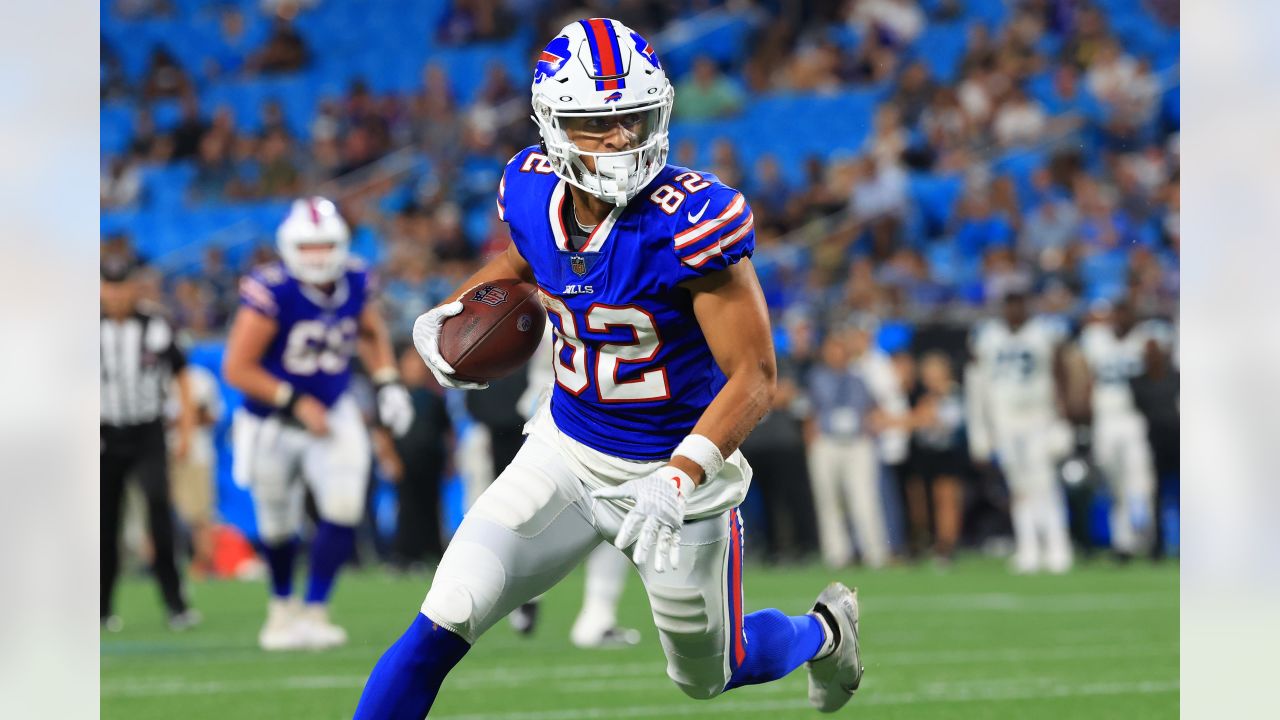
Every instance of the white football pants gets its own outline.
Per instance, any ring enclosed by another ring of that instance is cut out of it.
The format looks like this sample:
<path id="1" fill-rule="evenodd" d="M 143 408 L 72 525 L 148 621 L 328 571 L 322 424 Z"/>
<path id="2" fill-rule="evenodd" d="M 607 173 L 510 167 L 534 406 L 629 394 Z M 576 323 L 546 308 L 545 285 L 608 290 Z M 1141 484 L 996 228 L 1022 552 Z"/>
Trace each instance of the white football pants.
<path id="1" fill-rule="evenodd" d="M 1148 550 L 1153 539 L 1154 518 L 1153 497 L 1155 485 L 1154 463 L 1147 433 L 1145 418 L 1135 413 L 1099 415 L 1095 418 L 1092 449 L 1095 462 L 1107 480 L 1112 499 L 1110 518 L 1111 543 L 1114 550 L 1130 553 L 1140 553 Z"/>
<path id="2" fill-rule="evenodd" d="M 1054 572 L 1064 572 L 1072 566 L 1073 553 L 1067 525 L 1067 514 L 1063 492 L 1056 480 L 1054 441 L 1049 427 L 1029 422 L 1027 426 L 998 433 L 996 446 L 1003 472 L 1010 491 L 1011 517 L 1015 541 L 1014 568 L 1021 572 L 1033 572 L 1044 569 Z"/>
<path id="3" fill-rule="evenodd" d="M 295 425 L 285 423 L 277 417 L 262 418 L 239 408 L 233 420 L 233 475 L 237 484 L 250 489 L 253 499 L 259 535 L 264 542 L 271 544 L 291 538 L 300 530 L 304 514 L 303 483 L 295 481 L 300 477 L 311 488 L 320 517 L 335 524 L 356 526 L 363 517 L 371 457 L 369 436 L 359 409 L 351 395 L 343 395 L 328 412 L 329 436 L 318 437 Z"/>
<path id="4" fill-rule="evenodd" d="M 845 440 L 819 435 L 813 442 L 808 453 L 809 467 L 815 503 L 822 557 L 828 566 L 837 568 L 849 565 L 855 557 L 847 524 L 851 521 L 863 561 L 870 567 L 883 567 L 889 558 L 889 546 L 880 485 L 880 468 L 874 441 L 867 437 Z"/>
<path id="5" fill-rule="evenodd" d="M 530 435 L 516 457 L 471 508 L 448 547 L 421 607 L 424 615 L 474 644 L 489 628 L 521 604 L 553 587 L 602 542 L 611 542 L 620 528 L 626 510 L 612 501 L 593 499 L 564 454 L 541 434 Z M 656 574 L 648 565 L 639 569 L 667 660 L 669 677 L 689 696 L 706 699 L 720 693 L 745 654 L 742 626 L 741 561 L 742 529 L 735 507 L 716 515 L 686 522 L 682 531 L 679 569 Z M 636 477 L 649 473 L 661 463 L 634 463 Z"/>

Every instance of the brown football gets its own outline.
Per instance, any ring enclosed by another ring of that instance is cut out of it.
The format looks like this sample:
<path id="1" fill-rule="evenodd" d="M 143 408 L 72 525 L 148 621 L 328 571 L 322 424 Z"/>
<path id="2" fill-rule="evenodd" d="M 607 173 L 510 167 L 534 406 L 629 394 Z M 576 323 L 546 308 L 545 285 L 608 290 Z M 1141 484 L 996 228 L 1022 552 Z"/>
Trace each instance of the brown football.
<path id="1" fill-rule="evenodd" d="M 440 331 L 439 347 L 442 357 L 454 368 L 457 379 L 474 382 L 485 382 L 503 377 L 522 367 L 532 356 L 543 337 L 546 315 L 538 297 L 536 286 L 513 279 L 502 279 L 482 283 L 470 289 L 460 299 L 463 305 L 462 313 L 445 320 Z"/>

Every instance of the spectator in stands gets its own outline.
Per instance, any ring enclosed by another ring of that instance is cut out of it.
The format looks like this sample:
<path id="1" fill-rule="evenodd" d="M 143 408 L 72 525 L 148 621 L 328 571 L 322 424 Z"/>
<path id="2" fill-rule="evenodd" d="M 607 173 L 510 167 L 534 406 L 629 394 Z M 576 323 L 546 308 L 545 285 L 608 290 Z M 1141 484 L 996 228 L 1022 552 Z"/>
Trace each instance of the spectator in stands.
<path id="1" fill-rule="evenodd" d="M 310 52 L 304 39 L 297 31 L 290 20 L 283 16 L 277 16 L 273 23 L 271 34 L 262 48 L 248 59 L 245 66 L 247 71 L 267 74 L 294 72 L 304 69 L 310 63 Z"/>
<path id="2" fill-rule="evenodd" d="M 233 169 L 229 156 L 226 139 L 219 134 L 209 133 L 201 140 L 196 166 L 196 171 L 189 189 L 192 200 L 208 200 L 222 198 L 233 177 Z"/>
<path id="3" fill-rule="evenodd" d="M 908 126 L 916 126 L 925 110 L 939 89 L 931 77 L 928 67 L 921 61 L 917 60 L 906 67 L 898 79 L 892 99 L 893 106 L 897 108 L 903 122 Z"/>
<path id="4" fill-rule="evenodd" d="M 259 148 L 260 143 L 256 137 L 248 134 L 241 134 L 231 138 L 231 151 L 230 155 L 231 177 L 226 184 L 225 195 L 230 198 L 246 200 L 255 199 L 261 196 L 261 168 Z"/>
<path id="5" fill-rule="evenodd" d="M 752 199 L 752 204 L 757 223 L 784 220 L 792 191 L 783 175 L 776 156 L 767 152 L 757 160 L 752 174 L 748 179 L 749 195 Z"/>
<path id="6" fill-rule="evenodd" d="M 842 57 L 834 45 L 830 46 L 836 54 L 835 66 L 839 71 L 839 79 L 852 84 L 878 84 L 886 82 L 895 76 L 899 61 L 899 57 L 893 46 L 878 33 L 870 33 L 864 37 L 852 58 Z"/>
<path id="7" fill-rule="evenodd" d="M 180 118 L 178 123 L 171 132 L 169 136 L 172 144 L 172 159 L 178 161 L 194 157 L 198 153 L 200 141 L 209 128 L 209 124 L 201 117 L 198 99 L 194 92 L 186 92 L 180 100 Z"/>
<path id="8" fill-rule="evenodd" d="M 743 172 L 736 145 L 733 141 L 726 138 L 718 138 L 713 143 L 711 148 L 710 169 L 723 183 L 732 187 L 741 187 L 743 183 Z"/>
<path id="9" fill-rule="evenodd" d="M 148 101 L 160 99 L 178 97 L 193 90 L 192 80 L 167 48 L 158 45 L 152 50 L 148 69 L 142 83 L 143 98 Z"/>
<path id="10" fill-rule="evenodd" d="M 437 31 L 437 36 L 442 43 L 450 45 L 461 45 L 469 43 L 501 39 L 508 36 L 516 26 L 503 4 L 502 0 L 453 0 L 448 6 L 445 14 L 440 21 Z"/>
<path id="11" fill-rule="evenodd" d="M 430 63 L 424 69 L 423 88 L 410 102 L 410 132 L 414 142 L 431 156 L 449 165 L 456 164 L 460 155 L 462 127 L 456 108 L 456 102 L 446 74 L 440 64 Z"/>
<path id="12" fill-rule="evenodd" d="M 902 156 L 907 147 L 908 135 L 902 123 L 901 113 L 893 102 L 885 102 L 877 108 L 873 121 L 873 129 L 864 145 L 864 150 L 875 158 L 878 164 L 900 165 Z"/>
<path id="13" fill-rule="evenodd" d="M 214 44 L 209 49 L 210 54 L 204 60 L 203 67 L 205 74 L 212 78 L 233 74 L 239 72 L 252 52 L 252 48 L 258 45 L 261 38 L 251 31 L 240 8 L 234 4 L 228 3 L 222 6 L 218 15 L 219 33 Z"/>
<path id="14" fill-rule="evenodd" d="M 1032 145 L 1040 141 L 1046 130 L 1048 120 L 1044 108 L 1037 102 L 1029 97 L 1020 85 L 1014 84 L 1008 94 L 995 113 L 993 121 L 993 133 L 997 142 L 1004 148 Z"/>
<path id="15" fill-rule="evenodd" d="M 742 93 L 734 83 L 722 74 L 715 61 L 707 56 L 699 56 L 694 61 L 692 71 L 676 86 L 676 91 L 681 100 L 674 108 L 675 118 L 682 120 L 707 120 L 731 117 L 740 113 L 743 103 Z"/>
<path id="16" fill-rule="evenodd" d="M 301 174 L 290 152 L 290 142 L 286 133 L 278 129 L 270 132 L 262 139 L 259 157 L 260 167 L 260 193 L 266 197 L 285 197 L 298 195 L 301 189 Z"/>
<path id="17" fill-rule="evenodd" d="M 951 560 L 960 537 L 963 502 L 962 480 L 968 469 L 967 442 L 964 436 L 965 408 L 959 385 L 955 379 L 950 359 L 942 353 L 932 351 L 922 358 L 920 366 L 920 387 L 913 393 L 911 469 L 907 490 L 909 512 L 914 526 L 928 530 L 928 519 L 932 517 L 932 550 L 936 560 L 947 563 Z"/>
<path id="18" fill-rule="evenodd" d="M 135 117 L 133 125 L 133 135 L 129 147 L 129 153 L 138 158 L 140 162 L 158 164 L 165 164 L 172 155 L 172 143 L 168 138 L 157 133 L 153 116 L 149 108 L 141 107 Z"/>
<path id="19" fill-rule="evenodd" d="M 992 206 L 989 188 L 977 186 L 971 183 L 959 202 L 956 212 L 957 227 L 955 231 L 956 247 L 967 257 L 979 257 L 990 248 L 1012 246 L 1014 238 L 1014 227 L 1009 220 L 995 213 Z"/>
<path id="20" fill-rule="evenodd" d="M 856 216 L 864 220 L 883 219 L 901 220 L 908 208 L 907 179 L 905 171 L 897 161 L 869 154 L 858 162 L 859 173 L 850 201 Z"/>
<path id="21" fill-rule="evenodd" d="M 103 209 L 126 209 L 135 205 L 141 193 L 141 174 L 133 155 L 122 155 L 109 158 L 101 176 L 100 187 L 100 202 Z"/>
<path id="22" fill-rule="evenodd" d="M 126 98 L 133 92 L 131 87 L 118 52 L 104 35 L 100 40 L 100 99 L 103 103 Z"/>
<path id="23" fill-rule="evenodd" d="M 210 289 L 216 317 L 215 327 L 223 327 L 231 317 L 238 304 L 238 274 L 227 264 L 223 250 L 216 245 L 210 244 L 204 251 L 202 264 L 199 272 L 200 276 Z"/>
<path id="24" fill-rule="evenodd" d="M 1023 217 L 1022 228 L 1018 241 L 1019 257 L 1042 267 L 1047 260 L 1046 253 L 1060 254 L 1066 246 L 1077 237 L 1080 218 L 1079 212 L 1069 197 L 1047 192 L 1041 202 L 1030 209 Z M 1042 188 L 1047 182 L 1048 172 L 1039 172 L 1035 184 Z"/>
<path id="25" fill-rule="evenodd" d="M 924 30 L 926 19 L 916 0 L 862 0 L 851 4 L 848 19 L 849 24 L 862 31 L 864 35 L 874 34 L 893 47 L 904 48 L 912 44 Z"/>

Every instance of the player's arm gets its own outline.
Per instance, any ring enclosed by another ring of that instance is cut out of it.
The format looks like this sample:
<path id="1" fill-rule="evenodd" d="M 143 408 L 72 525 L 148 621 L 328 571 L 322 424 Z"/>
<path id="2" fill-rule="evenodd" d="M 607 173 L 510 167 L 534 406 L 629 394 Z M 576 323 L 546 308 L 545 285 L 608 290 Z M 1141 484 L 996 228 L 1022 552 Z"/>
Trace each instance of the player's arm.
<path id="1" fill-rule="evenodd" d="M 990 422 L 989 382 L 986 365 L 979 359 L 975 358 L 965 368 L 963 385 L 967 419 L 967 435 L 971 459 L 976 463 L 985 463 L 990 461 L 993 450 Z"/>
<path id="2" fill-rule="evenodd" d="M 389 331 L 376 303 L 371 301 L 366 303 L 359 317 L 356 342 L 356 351 L 363 365 L 375 382 L 392 382 L 399 379 Z"/>
<path id="3" fill-rule="evenodd" d="M 176 446 L 172 451 L 175 459 L 182 461 L 187 455 L 197 423 L 197 416 L 189 370 L 185 354 L 179 347 L 176 339 L 170 334 L 168 345 L 164 351 L 175 374 L 174 381 L 177 390 L 178 414 L 176 421 Z"/>
<path id="4" fill-rule="evenodd" d="M 484 389 L 488 383 L 475 383 L 458 380 L 453 377 L 455 371 L 440 354 L 438 346 L 440 329 L 446 319 L 462 312 L 460 299 L 465 292 L 479 284 L 502 279 L 513 279 L 529 282 L 534 282 L 532 268 L 522 256 L 512 241 L 505 251 L 498 254 L 467 279 L 456 292 L 453 300 L 430 310 L 417 318 L 413 330 L 413 340 L 416 349 L 426 365 L 443 387 L 466 389 Z"/>
<path id="5" fill-rule="evenodd" d="M 505 251 L 496 255 L 460 285 L 453 296 L 455 300 L 460 299 L 465 292 L 479 284 L 502 279 L 516 279 L 530 283 L 534 282 L 532 268 L 519 252 L 514 242 L 510 242 Z"/>
<path id="6" fill-rule="evenodd" d="M 749 259 L 745 258 L 723 270 L 690 281 L 685 285 L 693 293 L 693 310 L 715 360 L 728 380 L 696 423 L 691 436 L 700 436 L 710 441 L 718 450 L 721 459 L 735 451 L 771 406 L 776 389 L 777 369 L 766 303 L 753 266 Z M 698 485 L 705 480 L 704 466 L 682 453 L 679 447 L 670 464 L 687 473 Z"/>
<path id="7" fill-rule="evenodd" d="M 229 333 L 223 364 L 223 376 L 229 384 L 259 402 L 277 407 L 284 413 L 295 415 L 313 434 L 322 435 L 327 434 L 326 408 L 318 399 L 295 391 L 291 384 L 273 376 L 262 367 L 261 359 L 278 331 L 277 321 L 247 306 L 242 306 L 237 312 Z"/>
<path id="8" fill-rule="evenodd" d="M 399 438 L 407 433 L 413 421 L 414 415 L 412 400 L 400 379 L 389 331 L 376 302 L 367 302 L 359 318 L 356 342 L 356 350 L 376 389 L 377 411 L 378 421 Z"/>

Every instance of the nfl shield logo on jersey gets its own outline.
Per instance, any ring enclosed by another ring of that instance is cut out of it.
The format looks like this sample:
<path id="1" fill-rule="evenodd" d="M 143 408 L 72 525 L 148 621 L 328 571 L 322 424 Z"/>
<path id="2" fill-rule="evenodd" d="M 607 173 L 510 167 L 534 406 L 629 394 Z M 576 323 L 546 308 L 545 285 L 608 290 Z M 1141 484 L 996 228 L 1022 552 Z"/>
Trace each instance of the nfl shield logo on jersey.
<path id="1" fill-rule="evenodd" d="M 472 301 L 479 302 L 492 306 L 497 306 L 506 301 L 508 295 L 507 290 L 493 285 L 484 285 L 476 290 L 472 297 Z"/>
<path id="2" fill-rule="evenodd" d="M 573 255 L 570 260 L 571 269 L 577 276 L 584 276 L 587 272 L 587 267 L 585 259 L 580 255 Z"/>

